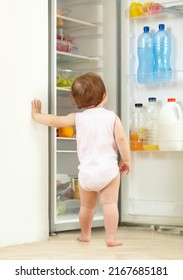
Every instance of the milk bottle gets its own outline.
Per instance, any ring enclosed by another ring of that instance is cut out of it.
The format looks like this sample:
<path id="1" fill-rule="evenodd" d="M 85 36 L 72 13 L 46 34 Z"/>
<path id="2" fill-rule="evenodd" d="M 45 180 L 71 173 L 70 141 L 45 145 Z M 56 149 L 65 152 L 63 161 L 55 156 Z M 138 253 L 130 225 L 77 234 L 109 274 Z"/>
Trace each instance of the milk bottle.
<path id="1" fill-rule="evenodd" d="M 159 140 L 159 147 L 160 151 L 183 151 L 183 112 L 180 105 L 177 103 L 175 98 L 168 98 L 167 103 L 160 109 L 158 126 Z"/>

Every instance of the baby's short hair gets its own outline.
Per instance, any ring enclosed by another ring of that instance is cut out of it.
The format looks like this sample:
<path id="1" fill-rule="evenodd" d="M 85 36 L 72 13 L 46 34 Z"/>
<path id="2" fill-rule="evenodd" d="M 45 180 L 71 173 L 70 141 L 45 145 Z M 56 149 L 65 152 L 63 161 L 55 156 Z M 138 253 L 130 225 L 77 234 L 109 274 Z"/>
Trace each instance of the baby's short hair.
<path id="1" fill-rule="evenodd" d="M 71 94 L 78 108 L 85 108 L 93 106 L 95 107 L 96 106 L 102 102 L 103 98 L 106 93 L 106 89 L 104 83 L 102 79 L 99 75 L 95 73 L 90 72 L 77 77 L 76 79 L 73 83 L 71 87 Z"/>

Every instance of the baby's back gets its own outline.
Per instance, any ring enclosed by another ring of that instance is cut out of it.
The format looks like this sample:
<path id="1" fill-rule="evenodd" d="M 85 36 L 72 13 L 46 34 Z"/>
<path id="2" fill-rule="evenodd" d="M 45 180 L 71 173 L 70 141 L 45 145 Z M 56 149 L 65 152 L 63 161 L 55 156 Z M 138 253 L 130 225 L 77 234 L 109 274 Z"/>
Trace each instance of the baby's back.
<path id="1" fill-rule="evenodd" d="M 115 113 L 101 107 L 86 109 L 84 112 L 76 114 L 76 125 L 77 145 L 78 157 L 80 162 L 79 169 L 79 175 L 80 183 L 87 188 L 93 188 L 97 184 L 101 188 L 106 185 L 107 182 L 112 180 L 116 176 L 118 171 L 116 142 L 115 144 L 114 133 Z"/>

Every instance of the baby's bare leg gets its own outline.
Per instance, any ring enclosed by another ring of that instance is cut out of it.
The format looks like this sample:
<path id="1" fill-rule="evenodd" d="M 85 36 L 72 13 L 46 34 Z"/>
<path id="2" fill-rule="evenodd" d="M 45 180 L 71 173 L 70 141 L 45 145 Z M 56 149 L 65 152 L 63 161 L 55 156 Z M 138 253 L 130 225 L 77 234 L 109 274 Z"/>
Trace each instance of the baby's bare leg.
<path id="1" fill-rule="evenodd" d="M 91 228 L 93 221 L 95 210 L 97 203 L 98 197 L 96 192 L 90 192 L 83 190 L 79 185 L 80 197 L 80 210 L 79 217 L 81 229 L 81 233 L 79 237 L 78 236 L 78 240 L 84 242 L 88 242 L 90 241 L 91 233 Z"/>
<path id="2" fill-rule="evenodd" d="M 122 245 L 122 241 L 116 240 L 116 235 L 118 224 L 119 217 L 118 206 L 118 196 L 119 190 L 120 174 L 118 174 L 117 177 L 100 192 L 100 201 L 103 208 L 104 220 L 105 229 L 106 241 L 107 246 L 111 247 L 116 246 Z"/>

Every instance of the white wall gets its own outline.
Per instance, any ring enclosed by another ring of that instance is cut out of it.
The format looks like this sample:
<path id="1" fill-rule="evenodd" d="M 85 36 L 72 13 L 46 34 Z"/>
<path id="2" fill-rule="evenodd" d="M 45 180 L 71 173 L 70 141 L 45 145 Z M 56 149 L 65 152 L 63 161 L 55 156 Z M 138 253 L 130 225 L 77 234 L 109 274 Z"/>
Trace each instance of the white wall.
<path id="1" fill-rule="evenodd" d="M 0 45 L 0 246 L 5 246 L 15 244 L 46 240 L 48 237 L 48 132 L 47 127 L 42 126 L 34 122 L 31 117 L 31 100 L 35 98 L 40 98 L 43 102 L 43 110 L 47 112 L 48 98 L 47 86 L 48 78 L 48 0 L 12 0 L 6 1 L 0 0 L 1 7 L 0 12 L 0 34 L 1 38 Z"/>

